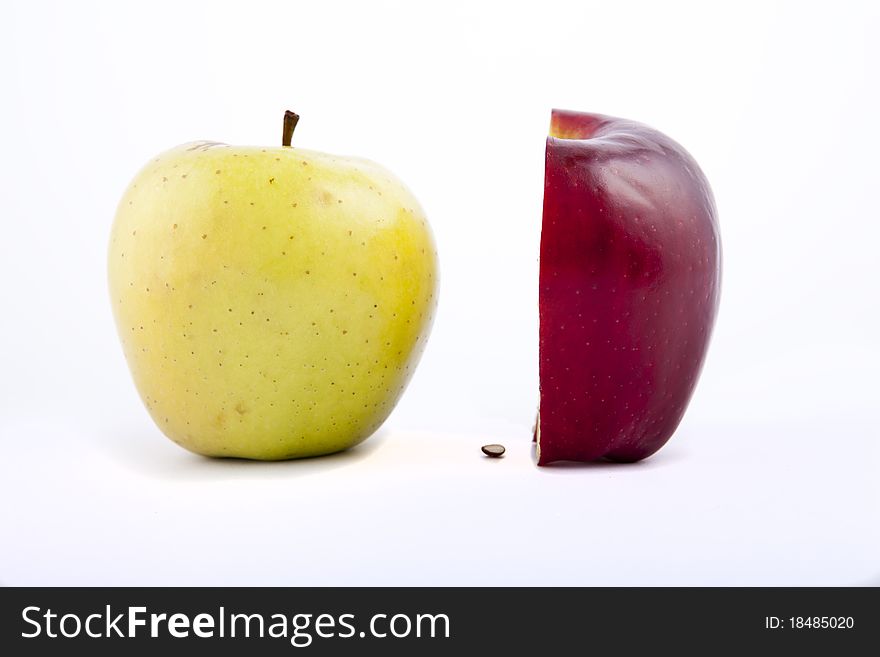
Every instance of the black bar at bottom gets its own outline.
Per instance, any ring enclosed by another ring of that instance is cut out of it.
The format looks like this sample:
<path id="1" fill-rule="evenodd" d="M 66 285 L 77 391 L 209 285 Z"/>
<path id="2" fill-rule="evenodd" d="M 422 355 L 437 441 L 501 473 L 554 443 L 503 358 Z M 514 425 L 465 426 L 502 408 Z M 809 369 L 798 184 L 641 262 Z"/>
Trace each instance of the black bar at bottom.
<path id="1" fill-rule="evenodd" d="M 709 655 L 718 649 L 754 648 L 827 650 L 840 655 L 877 643 L 880 638 L 880 596 L 875 588 L 271 588 L 0 588 L 0 648 L 4 654 L 64 654 L 73 648 L 91 655 L 139 654 L 140 650 L 161 650 L 163 655 L 192 655 L 195 648 L 219 655 L 247 654 L 280 655 L 303 649 L 310 654 L 448 655 L 459 649 L 547 653 L 565 650 L 610 650 L 619 655 L 637 650 L 694 649 Z"/>

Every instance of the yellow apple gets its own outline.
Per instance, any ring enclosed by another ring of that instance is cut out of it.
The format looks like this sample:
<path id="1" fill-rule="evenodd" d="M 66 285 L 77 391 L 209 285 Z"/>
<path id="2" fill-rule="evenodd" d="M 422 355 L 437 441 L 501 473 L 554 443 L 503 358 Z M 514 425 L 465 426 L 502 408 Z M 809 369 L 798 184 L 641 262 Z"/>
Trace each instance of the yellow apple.
<path id="1" fill-rule="evenodd" d="M 349 448 L 371 435 L 390 414 L 415 369 L 430 330 L 437 297 L 437 258 L 431 231 L 417 200 L 397 178 L 379 165 L 363 159 L 340 157 L 288 146 L 296 115 L 287 114 L 283 147 L 238 147 L 212 142 L 195 142 L 167 151 L 149 162 L 132 181 L 119 204 L 109 246 L 109 282 L 112 305 L 123 348 L 137 389 L 154 421 L 171 440 L 192 451 L 203 455 L 271 460 L 321 455 Z"/>

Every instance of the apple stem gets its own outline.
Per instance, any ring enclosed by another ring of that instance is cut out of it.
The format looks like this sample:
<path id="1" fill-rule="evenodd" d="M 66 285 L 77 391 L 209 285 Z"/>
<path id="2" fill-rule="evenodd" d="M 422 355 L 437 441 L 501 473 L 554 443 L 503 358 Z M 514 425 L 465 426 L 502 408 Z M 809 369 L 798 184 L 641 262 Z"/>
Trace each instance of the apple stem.
<path id="1" fill-rule="evenodd" d="M 299 116 L 293 112 L 288 110 L 284 112 L 283 128 L 282 145 L 286 147 L 290 147 L 293 133 L 299 119 Z"/>

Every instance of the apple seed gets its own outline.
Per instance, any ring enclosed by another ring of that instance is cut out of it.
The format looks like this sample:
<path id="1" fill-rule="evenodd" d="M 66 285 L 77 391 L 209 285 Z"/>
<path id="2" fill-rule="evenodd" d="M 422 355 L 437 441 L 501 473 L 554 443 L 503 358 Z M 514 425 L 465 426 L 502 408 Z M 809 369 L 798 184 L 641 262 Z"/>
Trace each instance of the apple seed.
<path id="1" fill-rule="evenodd" d="M 487 456 L 494 458 L 498 458 L 502 456 L 505 452 L 505 446 L 498 444 L 488 444 L 481 447 L 482 452 Z"/>

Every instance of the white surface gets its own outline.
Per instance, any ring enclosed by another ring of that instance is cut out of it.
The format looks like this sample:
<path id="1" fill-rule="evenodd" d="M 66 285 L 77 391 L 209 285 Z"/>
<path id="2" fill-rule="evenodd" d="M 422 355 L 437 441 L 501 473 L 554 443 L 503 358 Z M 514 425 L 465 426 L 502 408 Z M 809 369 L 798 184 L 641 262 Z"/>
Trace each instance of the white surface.
<path id="1" fill-rule="evenodd" d="M 527 11 L 471 2 L 425 7 L 376 3 L 102 4 L 7 3 L 0 42 L 3 236 L 0 242 L 0 365 L 0 584 L 880 584 L 880 455 L 877 413 L 880 363 L 877 256 L 878 86 L 880 10 L 875 3 L 739 3 L 724 10 L 709 4 L 545 2 Z M 434 226 L 441 257 L 442 285 L 438 318 L 425 357 L 402 402 L 380 434 L 350 453 L 316 460 L 275 464 L 209 461 L 181 451 L 154 428 L 131 385 L 112 324 L 105 284 L 105 249 L 115 204 L 129 178 L 152 154 L 183 141 L 208 138 L 238 143 L 277 143 L 285 107 L 303 115 L 294 140 L 303 147 L 374 158 L 400 175 L 420 198 Z M 537 398 L 537 255 L 543 175 L 543 141 L 551 106 L 606 112 L 648 122 L 682 142 L 702 165 L 716 192 L 726 261 L 721 312 L 703 378 L 678 435 L 656 457 L 635 466 L 594 465 L 536 469 L 528 438 Z M 485 442 L 504 442 L 509 455 L 490 462 L 478 450 Z"/>

